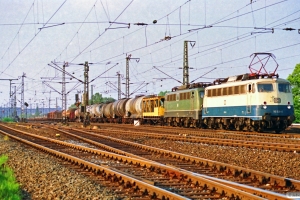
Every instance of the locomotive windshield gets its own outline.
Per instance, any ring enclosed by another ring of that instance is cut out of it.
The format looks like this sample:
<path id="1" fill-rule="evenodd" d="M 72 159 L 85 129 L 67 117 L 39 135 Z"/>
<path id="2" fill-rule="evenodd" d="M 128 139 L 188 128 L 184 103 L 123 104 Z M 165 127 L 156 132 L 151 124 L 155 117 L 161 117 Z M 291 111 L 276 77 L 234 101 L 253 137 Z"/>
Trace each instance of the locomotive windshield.
<path id="1" fill-rule="evenodd" d="M 286 83 L 278 83 L 278 91 L 281 92 L 290 93 L 291 91 L 290 84 Z"/>
<path id="2" fill-rule="evenodd" d="M 265 83 L 263 84 L 259 83 L 261 84 L 257 84 L 258 91 L 261 92 L 272 92 L 273 91 L 273 87 L 272 83 Z"/>

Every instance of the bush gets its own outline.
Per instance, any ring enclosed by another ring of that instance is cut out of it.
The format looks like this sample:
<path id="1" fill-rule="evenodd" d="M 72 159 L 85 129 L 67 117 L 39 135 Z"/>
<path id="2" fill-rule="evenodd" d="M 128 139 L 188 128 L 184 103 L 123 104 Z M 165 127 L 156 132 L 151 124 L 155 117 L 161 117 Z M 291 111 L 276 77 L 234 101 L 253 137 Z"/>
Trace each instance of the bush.
<path id="1" fill-rule="evenodd" d="M 13 171 L 5 164 L 7 162 L 8 158 L 7 156 L 3 155 L 1 156 L 0 157 L 0 199 L 15 200 L 21 200 L 20 190 L 19 188 L 19 184 L 16 182 Z"/>

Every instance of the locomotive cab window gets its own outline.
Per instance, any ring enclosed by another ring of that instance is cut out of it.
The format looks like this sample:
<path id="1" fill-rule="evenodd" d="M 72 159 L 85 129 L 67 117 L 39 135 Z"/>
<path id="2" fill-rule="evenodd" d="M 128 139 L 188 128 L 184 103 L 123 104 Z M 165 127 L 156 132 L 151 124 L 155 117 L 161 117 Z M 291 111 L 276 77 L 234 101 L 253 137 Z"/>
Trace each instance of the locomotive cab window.
<path id="1" fill-rule="evenodd" d="M 201 99 L 202 98 L 204 97 L 204 91 L 200 91 L 199 94 Z"/>
<path id="2" fill-rule="evenodd" d="M 163 98 L 161 99 L 160 100 L 160 105 L 158 106 L 164 107 L 164 100 L 166 99 Z"/>
<path id="3" fill-rule="evenodd" d="M 252 93 L 255 93 L 255 84 L 253 82 L 252 87 Z"/>
<path id="4" fill-rule="evenodd" d="M 281 92 L 290 93 L 291 91 L 290 84 L 286 83 L 278 83 L 278 91 Z"/>
<path id="5" fill-rule="evenodd" d="M 261 83 L 259 84 L 257 84 L 258 93 L 259 92 L 272 92 L 273 90 L 273 85 L 270 83 L 262 83 L 264 84 Z"/>

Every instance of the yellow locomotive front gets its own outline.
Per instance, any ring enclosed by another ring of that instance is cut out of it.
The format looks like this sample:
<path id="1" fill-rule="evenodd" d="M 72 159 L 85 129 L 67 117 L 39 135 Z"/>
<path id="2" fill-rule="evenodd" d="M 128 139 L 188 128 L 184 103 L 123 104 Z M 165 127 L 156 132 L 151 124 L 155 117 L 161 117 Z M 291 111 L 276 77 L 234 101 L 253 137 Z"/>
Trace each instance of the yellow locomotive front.
<path id="1" fill-rule="evenodd" d="M 160 124 L 163 123 L 163 118 L 165 109 L 164 107 L 164 103 L 165 97 L 163 96 L 158 96 L 153 95 L 143 98 L 142 106 L 143 104 L 143 123 L 155 124 L 160 123 Z"/>

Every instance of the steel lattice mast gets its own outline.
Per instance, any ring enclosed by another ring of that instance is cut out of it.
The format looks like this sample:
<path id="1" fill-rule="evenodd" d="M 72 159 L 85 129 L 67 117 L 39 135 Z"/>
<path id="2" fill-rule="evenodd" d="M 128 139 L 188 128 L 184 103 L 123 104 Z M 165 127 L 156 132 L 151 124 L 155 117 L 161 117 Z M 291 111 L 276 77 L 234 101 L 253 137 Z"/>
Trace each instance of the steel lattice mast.
<path id="1" fill-rule="evenodd" d="M 62 123 L 66 123 L 66 110 L 67 110 L 66 107 L 67 103 L 66 94 L 66 86 L 65 75 L 65 71 L 66 65 L 69 63 L 65 63 L 63 66 L 62 71 L 62 93 L 61 91 L 62 99 L 62 112 L 65 112 L 65 113 L 62 118 Z"/>
<path id="2" fill-rule="evenodd" d="M 121 81 L 120 74 L 121 73 L 117 72 L 118 80 L 118 100 L 122 99 L 121 98 Z"/>
<path id="3" fill-rule="evenodd" d="M 25 121 L 23 120 L 24 118 L 24 79 L 26 76 L 27 75 L 23 72 L 22 78 L 21 89 L 21 118 L 22 120 L 20 121 Z"/>
<path id="4" fill-rule="evenodd" d="M 135 59 L 138 63 L 140 59 L 138 58 L 131 58 L 131 54 L 129 54 L 126 58 L 126 76 L 125 80 L 126 78 L 126 84 L 125 82 L 126 87 L 126 91 L 125 95 L 126 93 L 126 98 L 129 98 L 130 95 L 129 90 L 129 83 L 130 85 L 129 80 L 130 82 L 129 73 L 129 60 L 134 59 Z"/>
<path id="5" fill-rule="evenodd" d="M 183 85 L 188 85 L 189 83 L 189 73 L 188 56 L 188 42 L 190 42 L 191 46 L 194 47 L 195 43 L 195 41 L 184 41 L 184 47 L 183 64 Z"/>

